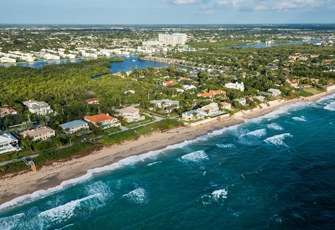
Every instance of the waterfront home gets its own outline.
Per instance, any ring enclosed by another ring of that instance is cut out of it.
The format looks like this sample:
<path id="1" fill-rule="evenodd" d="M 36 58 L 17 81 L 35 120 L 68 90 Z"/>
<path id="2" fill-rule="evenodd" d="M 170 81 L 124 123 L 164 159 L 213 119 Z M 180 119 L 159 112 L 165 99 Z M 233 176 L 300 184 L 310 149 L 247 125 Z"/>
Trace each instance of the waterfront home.
<path id="1" fill-rule="evenodd" d="M 243 82 L 241 83 L 235 82 L 237 83 L 227 83 L 224 85 L 226 88 L 239 90 L 243 92 L 245 89 L 244 83 Z"/>
<path id="2" fill-rule="evenodd" d="M 191 110 L 189 111 L 183 112 L 182 115 L 182 120 L 187 121 L 193 121 L 198 120 L 204 118 L 204 115 L 200 113 L 196 110 Z"/>
<path id="3" fill-rule="evenodd" d="M 241 105 L 246 106 L 246 98 L 238 98 L 233 100 L 236 101 L 241 104 Z"/>
<path id="4" fill-rule="evenodd" d="M 13 136 L 10 134 L 0 134 L 0 154 L 6 153 L 9 152 L 18 151 L 22 150 L 18 147 L 18 139 L 17 139 Z"/>
<path id="5" fill-rule="evenodd" d="M 5 107 L 7 108 L 0 108 L 0 118 L 2 118 L 8 115 L 17 115 L 17 111 L 10 107 Z"/>
<path id="6" fill-rule="evenodd" d="M 41 127 L 36 129 L 30 130 L 28 130 L 21 133 L 21 134 L 23 137 L 24 138 L 28 136 L 32 138 L 33 141 L 46 140 L 50 139 L 50 138 L 55 136 L 55 130 L 52 129 L 48 127 Z"/>
<path id="7" fill-rule="evenodd" d="M 230 110 L 232 107 L 230 103 L 226 102 L 221 102 L 220 105 L 222 109 L 225 109 Z"/>
<path id="8" fill-rule="evenodd" d="M 66 134 L 71 134 L 81 130 L 89 129 L 88 123 L 84 121 L 80 120 L 75 120 L 70 122 L 69 122 L 59 125 L 63 130 Z"/>
<path id="9" fill-rule="evenodd" d="M 264 96 L 254 96 L 253 99 L 256 99 L 260 101 L 260 102 L 264 102 L 265 98 Z"/>
<path id="10" fill-rule="evenodd" d="M 85 121 L 93 123 L 94 125 L 98 127 L 101 126 L 103 130 L 104 129 L 105 129 L 113 127 L 117 127 L 121 126 L 121 124 L 118 119 L 115 118 L 111 116 L 108 115 L 110 114 L 96 114 L 98 115 L 90 116 L 85 116 L 84 119 Z"/>
<path id="11" fill-rule="evenodd" d="M 168 99 L 164 99 L 160 100 L 154 100 L 150 101 L 150 103 L 155 105 L 155 106 L 159 108 L 163 108 L 165 109 L 169 107 L 174 106 L 177 108 L 179 108 L 179 101 L 176 101 Z"/>
<path id="12" fill-rule="evenodd" d="M 280 95 L 281 95 L 281 91 L 280 90 L 271 88 L 271 89 L 268 90 L 268 92 L 270 92 L 272 96 L 276 97 Z"/>
<path id="13" fill-rule="evenodd" d="M 99 104 L 99 99 L 97 98 L 88 98 L 90 99 L 86 99 L 85 102 L 88 104 Z"/>
<path id="14" fill-rule="evenodd" d="M 216 114 L 220 112 L 218 104 L 213 102 L 214 103 L 211 103 L 198 109 L 197 110 L 199 114 L 203 114 L 205 116 L 211 116 Z"/>
<path id="15" fill-rule="evenodd" d="M 123 108 L 119 110 L 118 111 L 119 115 L 125 119 L 128 123 L 138 121 L 145 120 L 145 117 L 140 115 L 140 110 L 137 108 L 131 106 L 129 107 Z"/>
<path id="16" fill-rule="evenodd" d="M 52 113 L 53 111 L 50 106 L 50 105 L 45 102 L 34 101 L 28 100 L 30 101 L 26 101 L 22 103 L 29 108 L 27 109 L 32 113 L 42 116 Z"/>

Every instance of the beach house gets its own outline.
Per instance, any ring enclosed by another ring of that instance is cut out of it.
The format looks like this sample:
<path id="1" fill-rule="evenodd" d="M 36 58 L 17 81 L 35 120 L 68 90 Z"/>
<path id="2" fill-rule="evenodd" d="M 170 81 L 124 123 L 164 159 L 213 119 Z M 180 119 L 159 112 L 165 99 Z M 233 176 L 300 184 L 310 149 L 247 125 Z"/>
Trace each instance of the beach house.
<path id="1" fill-rule="evenodd" d="M 280 95 L 281 95 L 281 91 L 277 89 L 276 89 L 271 88 L 267 91 L 270 92 L 272 96 L 276 97 Z"/>
<path id="2" fill-rule="evenodd" d="M 113 127 L 117 127 L 121 126 L 121 124 L 118 119 L 111 116 L 108 115 L 110 114 L 96 114 L 98 115 L 90 116 L 85 116 L 84 119 L 85 121 L 90 122 L 96 126 L 98 127 L 101 126 L 103 130 L 104 129 L 105 129 Z"/>
<path id="3" fill-rule="evenodd" d="M 45 102 L 34 101 L 28 100 L 30 101 L 26 101 L 22 103 L 26 106 L 27 106 L 28 110 L 32 113 L 42 116 L 52 113 L 53 111 L 50 106 L 50 105 Z"/>
<path id="4" fill-rule="evenodd" d="M 81 130 L 89 129 L 89 126 L 87 122 L 80 120 L 76 120 L 69 122 L 59 125 L 63 130 L 65 133 L 70 134 L 74 133 Z"/>
<path id="5" fill-rule="evenodd" d="M 182 120 L 187 121 L 193 121 L 198 120 L 204 118 L 204 115 L 200 113 L 196 110 L 191 110 L 189 111 L 183 112 L 182 115 Z"/>
<path id="6" fill-rule="evenodd" d="M 0 134 L 0 155 L 8 152 L 19 151 L 21 150 L 18 145 L 18 139 L 17 139 L 13 136 L 10 134 Z"/>
<path id="7" fill-rule="evenodd" d="M 219 107 L 217 103 L 213 102 L 198 109 L 197 110 L 199 114 L 203 114 L 205 116 L 212 116 L 219 113 Z"/>
<path id="8" fill-rule="evenodd" d="M 131 106 L 129 107 L 123 108 L 119 110 L 118 111 L 119 115 L 124 118 L 127 122 L 131 122 L 140 121 L 145 119 L 145 117 L 140 115 L 140 110 L 137 108 Z"/>
<path id="9" fill-rule="evenodd" d="M 232 107 L 230 103 L 226 102 L 221 102 L 220 104 L 222 109 L 225 109 L 230 110 Z"/>
<path id="10" fill-rule="evenodd" d="M 179 108 L 179 101 L 175 100 L 164 99 L 160 100 L 154 100 L 150 101 L 150 103 L 155 105 L 155 107 L 159 108 L 163 108 L 165 113 L 169 113 L 173 111 L 172 110 L 171 107 L 175 107 L 176 109 Z"/>
<path id="11" fill-rule="evenodd" d="M 52 129 L 48 127 L 41 127 L 36 129 L 30 130 L 28 130 L 21 133 L 21 134 L 23 137 L 24 138 L 28 136 L 32 138 L 33 141 L 46 140 L 50 139 L 50 138 L 55 136 L 55 130 Z"/>

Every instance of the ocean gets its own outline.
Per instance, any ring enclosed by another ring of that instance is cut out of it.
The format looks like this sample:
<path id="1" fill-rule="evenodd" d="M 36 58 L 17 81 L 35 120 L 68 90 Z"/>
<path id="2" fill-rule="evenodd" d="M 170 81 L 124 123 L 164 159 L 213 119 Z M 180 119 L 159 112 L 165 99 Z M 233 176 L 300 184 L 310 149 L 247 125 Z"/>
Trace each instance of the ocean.
<path id="1" fill-rule="evenodd" d="M 215 131 L 199 138 L 138 156 L 129 157 L 115 164 L 91 170 L 83 177 L 68 181 L 57 187 L 22 197 L 0 206 L 0 229 L 145 229 L 324 229 L 335 229 L 335 94 L 322 99 L 315 103 L 304 102 L 284 107 L 264 116 L 249 120 L 242 124 Z"/>

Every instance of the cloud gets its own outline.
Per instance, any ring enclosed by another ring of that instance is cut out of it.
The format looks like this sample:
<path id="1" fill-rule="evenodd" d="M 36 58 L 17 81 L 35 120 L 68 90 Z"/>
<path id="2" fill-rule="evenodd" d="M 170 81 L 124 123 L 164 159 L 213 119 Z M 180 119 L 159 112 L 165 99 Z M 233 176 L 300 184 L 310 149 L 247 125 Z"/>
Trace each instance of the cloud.
<path id="1" fill-rule="evenodd" d="M 164 3 L 176 5 L 184 5 L 197 4 L 202 9 L 210 11 L 214 11 L 220 9 L 230 10 L 245 11 L 285 11 L 289 10 L 310 9 L 334 9 L 335 0 L 163 0 Z"/>

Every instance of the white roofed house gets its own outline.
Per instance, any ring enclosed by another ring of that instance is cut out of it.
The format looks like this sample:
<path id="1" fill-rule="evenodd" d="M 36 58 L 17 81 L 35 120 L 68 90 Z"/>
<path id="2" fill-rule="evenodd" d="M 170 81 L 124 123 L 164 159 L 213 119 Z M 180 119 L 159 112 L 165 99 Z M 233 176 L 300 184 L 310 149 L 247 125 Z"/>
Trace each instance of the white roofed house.
<path id="1" fill-rule="evenodd" d="M 172 112 L 172 107 L 176 108 L 177 110 L 179 107 L 179 101 L 175 100 L 164 99 L 160 100 L 154 100 L 150 101 L 150 103 L 155 105 L 158 108 L 163 108 L 165 113 L 169 113 Z"/>
<path id="2" fill-rule="evenodd" d="M 48 127 L 41 127 L 36 129 L 30 130 L 28 130 L 21 133 L 21 134 L 23 137 L 24 138 L 28 136 L 32 138 L 33 141 L 46 140 L 50 139 L 50 138 L 55 136 L 55 130 L 52 129 Z"/>
<path id="3" fill-rule="evenodd" d="M 18 141 L 15 137 L 10 134 L 0 134 L 0 154 L 1 154 L 14 151 L 18 151 L 22 150 L 18 147 Z"/>
<path id="4" fill-rule="evenodd" d="M 226 88 L 239 90 L 243 92 L 245 89 L 244 83 L 243 82 L 239 83 L 238 82 L 234 83 L 227 83 L 224 85 Z"/>
<path id="5" fill-rule="evenodd" d="M 119 115 L 125 119 L 128 123 L 138 121 L 145 120 L 145 117 L 140 115 L 140 110 L 137 108 L 131 106 L 129 107 L 123 108 L 119 110 L 118 111 Z"/>
<path id="6" fill-rule="evenodd" d="M 241 104 L 241 105 L 246 106 L 246 98 L 238 98 L 233 100 L 236 101 Z"/>
<path id="7" fill-rule="evenodd" d="M 50 106 L 50 105 L 45 102 L 34 101 L 28 100 L 30 101 L 26 101 L 22 103 L 29 108 L 27 109 L 32 113 L 43 116 L 49 114 L 53 112 L 53 111 Z"/>
<path id="8" fill-rule="evenodd" d="M 211 116 L 216 114 L 220 112 L 220 110 L 218 104 L 213 102 L 214 103 L 211 103 L 196 110 L 199 112 L 199 113 L 204 115 L 205 116 Z"/>
<path id="9" fill-rule="evenodd" d="M 276 97 L 280 95 L 281 95 L 281 91 L 277 89 L 270 88 L 268 91 L 272 94 L 272 96 Z"/>
<path id="10" fill-rule="evenodd" d="M 203 118 L 205 116 L 201 113 L 198 112 L 200 111 L 195 110 L 191 110 L 189 111 L 183 112 L 182 115 L 182 120 L 187 121 L 193 121 L 198 120 Z"/>
<path id="11" fill-rule="evenodd" d="M 76 120 L 74 121 L 68 122 L 60 125 L 60 126 L 64 131 L 65 133 L 70 134 L 77 132 L 81 130 L 89 129 L 89 126 L 87 122 L 80 120 Z"/>

